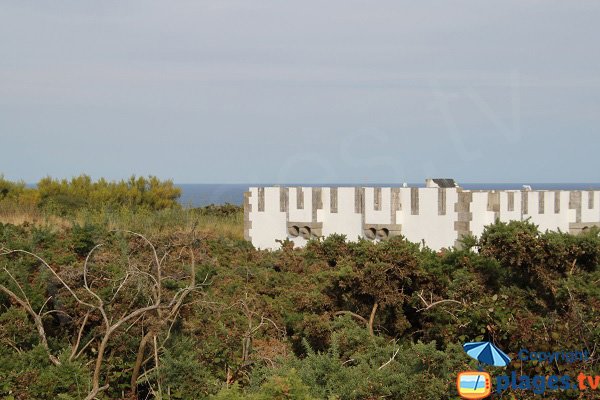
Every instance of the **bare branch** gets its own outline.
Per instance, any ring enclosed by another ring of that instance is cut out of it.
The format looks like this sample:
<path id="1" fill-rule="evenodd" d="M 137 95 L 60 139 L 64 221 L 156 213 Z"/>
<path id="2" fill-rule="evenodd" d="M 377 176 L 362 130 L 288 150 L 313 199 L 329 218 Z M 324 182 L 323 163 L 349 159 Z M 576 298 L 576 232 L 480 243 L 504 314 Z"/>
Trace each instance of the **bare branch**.
<path id="1" fill-rule="evenodd" d="M 155 364 L 155 368 L 157 372 L 157 373 L 158 395 L 159 393 L 158 399 L 162 399 L 161 376 L 160 378 L 159 360 L 157 342 L 157 340 L 156 335 L 153 335 L 154 350 Z"/>
<path id="2" fill-rule="evenodd" d="M 43 304 L 40 309 L 38 313 L 39 314 L 41 314 L 44 308 L 47 304 L 52 298 L 52 296 L 49 296 Z"/>
<path id="3" fill-rule="evenodd" d="M 142 271 L 130 262 L 128 270 L 122 279 L 108 280 L 112 282 L 112 294 L 110 302 L 106 302 L 92 286 L 94 279 L 90 277 L 90 268 L 95 251 L 100 248 L 102 244 L 95 245 L 87 255 L 83 263 L 83 289 L 87 294 L 80 298 L 75 291 L 45 260 L 33 253 L 23 250 L 0 250 L 0 256 L 18 253 L 30 255 L 43 264 L 70 294 L 77 303 L 87 308 L 86 313 L 79 326 L 71 350 L 69 360 L 77 359 L 94 341 L 99 340 L 97 354 L 94 362 L 91 388 L 85 400 L 91 400 L 107 389 L 109 385 L 100 386 L 102 369 L 112 336 L 120 329 L 126 328 L 126 332 L 145 319 L 148 314 L 156 314 L 155 321 L 150 320 L 151 328 L 143 337 L 140 344 L 132 381 L 132 392 L 135 393 L 135 386 L 141 377 L 147 376 L 148 370 L 140 377 L 139 372 L 148 360 L 144 360 L 144 352 L 149 340 L 153 338 L 155 364 L 154 368 L 158 369 L 159 355 L 170 335 L 171 330 L 190 294 L 207 284 L 208 274 L 202 283 L 196 283 L 196 270 L 194 250 L 190 247 L 183 246 L 188 249 L 191 265 L 189 282 L 186 287 L 170 295 L 168 300 L 163 298 L 162 285 L 162 268 L 169 255 L 168 250 L 159 258 L 156 246 L 142 234 L 125 230 L 124 232 L 140 238 L 151 248 L 152 261 L 148 266 L 150 272 Z M 29 313 L 33 319 L 42 343 L 48 353 L 50 359 L 56 366 L 61 362 L 50 353 L 42 321 L 43 315 L 61 311 L 51 310 L 41 315 L 40 314 L 51 298 L 47 299 L 38 313 L 34 311 L 23 289 L 6 268 L 5 270 L 15 284 L 22 296 L 18 295 L 6 286 L 0 285 L 0 289 Z M 112 311 L 110 316 L 107 304 L 112 304 L 135 277 L 137 284 L 137 292 L 121 316 Z M 85 345 L 81 346 L 91 316 L 97 309 L 102 316 L 104 330 L 98 335 L 94 335 Z M 277 324 L 263 316 L 257 328 L 251 325 L 251 334 L 269 322 L 278 330 Z M 139 293 L 148 293 L 146 306 L 136 306 L 140 300 Z M 167 335 L 163 342 L 161 333 L 168 325 Z M 105 278 L 99 278 L 100 286 L 106 285 Z M 159 376 L 158 389 L 159 394 L 161 389 Z M 155 264 L 155 271 L 150 267 Z M 162 341 L 159 347 L 158 338 Z M 167 310 L 163 318 L 163 310 Z M 252 316 L 253 311 L 248 310 Z"/>
<path id="4" fill-rule="evenodd" d="M 87 276 L 88 266 L 89 261 L 94 251 L 98 248 L 102 246 L 102 244 L 98 244 L 92 248 L 86 257 L 84 262 L 83 269 L 84 287 L 87 292 L 98 301 L 98 305 L 91 307 L 99 309 L 102 316 L 107 329 L 110 324 L 108 317 L 104 309 L 104 303 L 102 299 L 94 292 L 93 292 L 88 284 Z"/>
<path id="5" fill-rule="evenodd" d="M 157 279 L 159 283 L 157 288 L 158 292 L 158 297 L 161 298 L 161 287 L 160 282 L 162 281 L 161 270 L 161 260 L 159 260 L 156 248 L 150 240 L 149 240 L 143 235 L 139 233 L 127 230 L 124 230 L 124 232 L 128 233 L 141 238 L 149 245 L 152 250 L 157 271 Z M 166 255 L 166 253 L 163 257 L 163 261 Z"/>
<path id="6" fill-rule="evenodd" d="M 144 355 L 147 342 L 153 334 L 152 329 L 143 336 L 138 347 L 138 349 L 134 366 L 131 379 L 131 391 L 134 396 L 137 391 L 137 384 L 139 377 L 139 373 L 141 368 L 144 363 Z"/>
<path id="7" fill-rule="evenodd" d="M 371 336 L 374 336 L 374 332 L 373 327 L 375 315 L 379 305 L 377 302 L 375 302 L 372 308 L 368 324 L 369 332 Z"/>
<path id="8" fill-rule="evenodd" d="M 84 329 L 90 315 L 91 311 L 88 311 L 86 314 L 78 332 L 76 343 L 73 345 L 71 353 L 69 360 L 71 361 L 76 358 L 75 357 L 80 344 L 81 339 L 83 332 Z"/>
<path id="9" fill-rule="evenodd" d="M 22 350 L 15 345 L 17 344 L 8 338 L 2 338 L 2 341 L 5 342 L 19 354 L 22 354 Z"/>
<path id="10" fill-rule="evenodd" d="M 94 400 L 98 394 L 104 391 L 110 387 L 108 384 L 101 387 L 97 387 L 93 388 L 91 392 L 86 396 L 85 400 Z"/>
<path id="11" fill-rule="evenodd" d="M 433 302 L 435 301 L 430 300 L 429 304 L 424 298 L 423 295 L 423 291 L 422 291 L 416 295 L 420 298 L 423 303 L 424 303 L 425 307 L 415 310 L 418 312 L 424 311 L 429 309 L 437 305 L 445 303 L 454 303 L 462 305 L 465 305 L 459 301 L 451 299 L 445 299 Z M 432 293 L 431 295 L 431 299 L 433 297 Z"/>
<path id="12" fill-rule="evenodd" d="M 369 323 L 368 322 L 365 318 L 360 315 L 350 311 L 344 310 L 340 311 L 334 312 L 333 316 L 345 315 L 349 315 L 356 319 L 360 320 L 362 322 L 366 325 L 368 326 Z"/>
<path id="13" fill-rule="evenodd" d="M 23 294 L 24 298 L 22 299 L 10 289 L 5 286 L 0 284 L 0 290 L 10 297 L 26 310 L 27 313 L 32 317 L 42 344 L 48 355 L 50 361 L 57 366 L 61 364 L 58 358 L 51 354 L 48 343 L 46 334 L 41 316 L 33 310 L 29 300 L 21 286 L 11 273 L 4 267 L 4 271 L 5 271 L 16 285 L 21 293 Z"/>
<path id="14" fill-rule="evenodd" d="M 33 257 L 39 261 L 47 268 L 48 268 L 53 275 L 70 293 L 76 301 L 83 305 L 94 308 L 95 306 L 91 304 L 81 300 L 75 293 L 68 284 L 66 284 L 62 278 L 58 274 L 46 261 L 39 256 L 31 252 L 24 250 L 11 250 L 0 254 L 1 255 L 7 255 L 15 253 L 21 253 L 29 255 Z"/>
<path id="15" fill-rule="evenodd" d="M 96 338 L 94 337 L 92 337 L 86 344 L 82 346 L 78 353 L 77 353 L 73 359 L 73 360 L 78 359 L 81 355 L 89 346 Z"/>
<path id="16" fill-rule="evenodd" d="M 109 303 L 111 303 L 115 300 L 117 295 L 124 286 L 130 276 L 129 272 L 128 271 L 118 287 Z"/>
<path id="17" fill-rule="evenodd" d="M 396 357 L 400 350 L 400 348 L 398 348 L 392 355 L 388 361 L 380 366 L 378 369 L 379 370 L 383 369 L 385 367 L 391 363 Z"/>

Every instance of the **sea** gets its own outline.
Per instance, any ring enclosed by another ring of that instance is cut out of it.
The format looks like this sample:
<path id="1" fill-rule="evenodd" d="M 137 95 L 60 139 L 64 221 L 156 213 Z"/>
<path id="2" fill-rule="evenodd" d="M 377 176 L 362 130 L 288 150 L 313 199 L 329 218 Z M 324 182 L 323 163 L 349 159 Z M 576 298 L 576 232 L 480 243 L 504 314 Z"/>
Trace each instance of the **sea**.
<path id="1" fill-rule="evenodd" d="M 247 191 L 249 187 L 272 186 L 276 184 L 266 184 L 175 184 L 182 189 L 182 194 L 179 200 L 183 206 L 192 207 L 202 207 L 212 204 L 219 205 L 227 203 L 237 205 L 243 205 L 243 194 Z M 600 189 L 600 183 L 461 183 L 460 186 L 465 189 L 474 190 L 484 189 L 505 190 L 520 190 L 525 185 L 531 186 L 532 190 L 583 190 Z M 403 183 L 383 183 L 371 184 L 359 183 L 312 184 L 302 183 L 279 185 L 282 186 L 340 187 L 364 186 L 369 187 L 400 187 Z M 408 187 L 425 187 L 424 183 L 407 183 Z"/>

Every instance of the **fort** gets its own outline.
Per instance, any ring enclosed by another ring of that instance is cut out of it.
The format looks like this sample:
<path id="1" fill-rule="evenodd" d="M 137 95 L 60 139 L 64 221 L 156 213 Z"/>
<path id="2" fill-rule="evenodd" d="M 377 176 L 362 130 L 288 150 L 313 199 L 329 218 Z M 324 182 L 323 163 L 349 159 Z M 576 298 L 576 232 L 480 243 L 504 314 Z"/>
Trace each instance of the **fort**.
<path id="1" fill-rule="evenodd" d="M 263 249 L 278 249 L 278 240 L 290 239 L 297 246 L 304 246 L 309 239 L 343 233 L 349 241 L 361 238 L 377 241 L 401 234 L 412 242 L 420 242 L 435 250 L 459 245 L 461 237 L 469 234 L 477 236 L 483 232 L 484 227 L 496 221 L 527 220 L 539 226 L 540 231 L 551 230 L 577 234 L 593 226 L 600 226 L 600 190 L 531 190 L 530 186 L 519 190 L 464 190 L 451 179 L 427 179 L 425 187 L 252 187 L 244 194 L 244 232 L 246 239 L 251 241 L 255 247 Z"/>

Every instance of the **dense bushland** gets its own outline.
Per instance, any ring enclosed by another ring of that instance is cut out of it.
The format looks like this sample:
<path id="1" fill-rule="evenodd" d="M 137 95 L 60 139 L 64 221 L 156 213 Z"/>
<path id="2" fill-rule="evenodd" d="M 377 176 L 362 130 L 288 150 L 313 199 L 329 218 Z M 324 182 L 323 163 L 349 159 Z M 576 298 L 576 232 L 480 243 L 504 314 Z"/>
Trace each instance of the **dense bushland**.
<path id="1" fill-rule="evenodd" d="M 468 238 L 464 249 L 436 252 L 396 237 L 378 244 L 363 240 L 353 244 L 340 235 L 311 241 L 305 249 L 295 249 L 288 241 L 276 252 L 260 251 L 237 237 L 191 228 L 146 229 L 143 236 L 115 228 L 90 214 L 86 224 L 73 224 L 60 229 L 39 225 L 0 224 L 0 397 L 17 399 L 142 398 L 183 399 L 456 399 L 454 381 L 458 372 L 478 367 L 461 349 L 462 342 L 489 339 L 514 357 L 521 347 L 539 351 L 586 349 L 593 355 L 588 362 L 575 364 L 513 362 L 511 368 L 523 374 L 567 374 L 574 377 L 581 371 L 598 373 L 597 345 L 600 341 L 600 234 L 594 230 L 578 237 L 562 233 L 540 233 L 535 226 L 526 222 L 497 223 L 488 227 L 480 238 Z M 579 392 L 554 392 L 555 398 L 581 398 Z M 506 393 L 505 398 L 533 398 L 531 392 Z M 492 375 L 505 370 L 490 367 Z"/>

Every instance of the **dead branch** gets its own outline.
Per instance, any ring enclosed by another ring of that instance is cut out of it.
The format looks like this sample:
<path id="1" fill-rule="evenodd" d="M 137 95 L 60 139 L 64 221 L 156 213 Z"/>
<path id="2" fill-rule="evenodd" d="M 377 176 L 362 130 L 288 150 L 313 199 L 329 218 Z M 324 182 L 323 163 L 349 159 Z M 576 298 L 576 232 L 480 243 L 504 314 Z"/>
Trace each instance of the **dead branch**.
<path id="1" fill-rule="evenodd" d="M 140 370 L 143 364 L 144 358 L 145 349 L 148 341 L 154 334 L 152 330 L 149 330 L 142 338 L 139 344 L 131 379 L 131 390 L 132 394 L 136 393 L 137 384 L 139 377 Z"/>
<path id="2" fill-rule="evenodd" d="M 158 368 L 158 352 L 163 349 L 170 336 L 172 327 L 176 320 L 182 306 L 188 295 L 206 283 L 206 278 L 201 285 L 196 285 L 195 272 L 195 257 L 192 248 L 188 248 L 190 257 L 190 265 L 191 273 L 189 285 L 176 292 L 167 307 L 164 308 L 168 310 L 166 317 L 159 318 L 155 327 L 147 332 L 140 342 L 137 353 L 131 380 L 131 392 L 133 396 L 137 391 L 137 383 L 141 376 L 139 375 L 141 367 L 147 363 L 151 358 L 144 360 L 144 355 L 148 340 L 152 337 L 154 338 L 155 354 L 155 368 Z M 163 328 L 168 323 L 167 336 L 161 342 L 160 346 L 157 346 L 155 329 L 157 331 Z M 164 260 L 164 257 L 159 260 L 156 256 L 154 260 L 158 260 L 157 266 L 160 266 Z M 186 246 L 180 250 L 179 259 L 181 258 L 181 254 Z M 159 386 L 159 393 L 162 391 Z"/>
<path id="3" fill-rule="evenodd" d="M 576 265 L 577 261 L 576 257 L 572 262 L 570 270 L 569 275 L 572 275 Z"/>
<path id="4" fill-rule="evenodd" d="M 334 316 L 347 315 L 349 315 L 354 318 L 357 319 L 362 322 L 368 327 L 369 323 L 365 318 L 360 315 L 350 311 L 344 310 L 340 311 L 338 311 L 333 313 Z"/>
<path id="5" fill-rule="evenodd" d="M 32 318 L 36 327 L 42 345 L 46 351 L 49 359 L 53 364 L 57 366 L 61 364 L 59 359 L 52 354 L 49 347 L 46 334 L 41 316 L 33 310 L 28 298 L 25 294 L 21 286 L 18 282 L 8 270 L 4 267 L 4 271 L 9 275 L 11 279 L 17 286 L 23 295 L 23 299 L 11 290 L 5 286 L 0 284 L 0 291 L 2 291 L 20 305 Z"/>
<path id="6" fill-rule="evenodd" d="M 332 314 L 335 316 L 348 315 L 356 319 L 365 324 L 365 325 L 369 332 L 371 336 L 374 336 L 374 330 L 373 328 L 376 312 L 379 306 L 379 305 L 376 301 L 372 308 L 370 315 L 369 320 L 368 320 L 362 316 L 351 311 L 345 310 L 337 311 Z"/>
<path id="7" fill-rule="evenodd" d="M 156 267 L 156 277 L 159 283 L 162 281 L 161 270 L 161 260 L 159 260 L 156 248 L 150 240 L 149 240 L 143 235 L 139 233 L 127 230 L 123 231 L 135 236 L 142 238 L 148 245 L 152 250 Z M 161 284 L 156 289 L 158 298 L 162 297 L 161 296 Z M 166 256 L 166 252 L 162 259 L 163 261 Z"/>
<path id="8" fill-rule="evenodd" d="M 378 369 L 379 370 L 383 369 L 384 368 L 392 362 L 396 357 L 400 350 L 400 347 L 398 347 L 387 362 L 381 365 Z"/>
<path id="9" fill-rule="evenodd" d="M 423 296 L 423 291 L 422 291 L 416 295 L 420 298 L 423 303 L 424 303 L 425 307 L 415 310 L 418 312 L 425 311 L 437 305 L 445 303 L 454 303 L 462 305 L 465 305 L 459 301 L 451 299 L 446 299 L 435 301 L 430 300 L 430 302 L 427 302 Z M 431 297 L 433 296 L 432 294 Z"/>
<path id="10" fill-rule="evenodd" d="M 200 284 L 196 284 L 194 251 L 189 247 L 191 266 L 190 283 L 184 288 L 179 290 L 167 301 L 163 297 L 162 285 L 163 281 L 162 272 L 163 265 L 168 255 L 167 250 L 160 258 L 155 246 L 144 235 L 130 231 L 123 231 L 142 239 L 151 249 L 154 267 L 152 273 L 140 270 L 129 263 L 129 268 L 124 277 L 114 281 L 111 301 L 107 303 L 93 289 L 88 275 L 94 252 L 103 245 L 95 245 L 87 255 L 83 264 L 83 289 L 87 294 L 86 298 L 80 297 L 48 263 L 36 254 L 23 250 L 0 250 L 0 255 L 7 255 L 15 253 L 22 253 L 33 257 L 43 264 L 70 294 L 76 302 L 88 309 L 82 321 L 71 349 L 70 360 L 78 358 L 88 346 L 96 340 L 100 340 L 93 369 L 92 386 L 85 400 L 92 400 L 109 387 L 108 383 L 100 387 L 101 373 L 107 347 L 115 332 L 127 324 L 135 325 L 144 320 L 146 315 L 155 313 L 156 317 L 152 328 L 141 339 L 131 382 L 133 394 L 140 377 L 140 370 L 145 364 L 144 355 L 148 342 L 152 337 L 154 345 L 154 369 L 158 369 L 159 355 L 170 335 L 170 331 L 189 295 L 206 284 L 207 278 Z M 149 278 L 142 291 L 151 294 L 146 305 L 131 310 L 135 302 L 136 296 L 122 315 L 116 317 L 107 313 L 107 304 L 112 304 L 134 276 L 142 276 Z M 43 315 L 34 311 L 21 286 L 5 267 L 6 272 L 19 290 L 21 296 L 4 285 L 0 285 L 0 291 L 6 294 L 24 309 L 33 319 L 42 344 L 48 353 L 49 359 L 56 365 L 60 365 L 60 361 L 50 352 L 42 320 Z M 82 347 L 81 343 L 89 318 L 97 310 L 102 316 L 104 331 L 99 338 L 93 337 Z M 159 346 L 158 335 L 167 324 L 169 328 L 166 339 Z M 157 392 L 161 393 L 160 381 Z M 261 325 L 267 322 L 263 319 Z M 45 307 L 48 299 L 40 311 Z"/>
<path id="11" fill-rule="evenodd" d="M 379 305 L 377 302 L 375 302 L 372 309 L 369 320 L 368 324 L 369 332 L 371 336 L 374 336 L 373 326 L 374 322 L 375 315 Z"/>
<path id="12" fill-rule="evenodd" d="M 91 313 L 90 309 L 86 314 L 78 332 L 78 335 L 75 343 L 72 347 L 71 356 L 70 354 L 69 360 L 71 361 L 75 359 L 78 352 L 77 351 L 79 347 L 82 335 L 86 324 Z"/>
<path id="13" fill-rule="evenodd" d="M 162 399 L 162 392 L 161 383 L 160 372 L 159 363 L 158 348 L 156 335 L 153 335 L 154 352 L 155 364 L 155 368 L 157 372 L 157 377 L 158 395 L 157 399 Z"/>
<path id="14" fill-rule="evenodd" d="M 0 253 L 0 255 L 8 255 L 16 253 L 22 253 L 33 257 L 42 263 L 52 274 L 69 292 L 77 302 L 87 307 L 94 308 L 95 306 L 80 299 L 70 286 L 66 283 L 52 267 L 43 259 L 39 256 L 29 251 L 23 250 L 17 249 L 19 250 L 10 250 Z"/>

